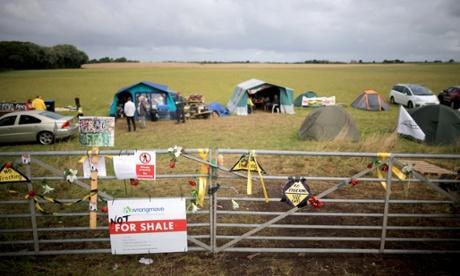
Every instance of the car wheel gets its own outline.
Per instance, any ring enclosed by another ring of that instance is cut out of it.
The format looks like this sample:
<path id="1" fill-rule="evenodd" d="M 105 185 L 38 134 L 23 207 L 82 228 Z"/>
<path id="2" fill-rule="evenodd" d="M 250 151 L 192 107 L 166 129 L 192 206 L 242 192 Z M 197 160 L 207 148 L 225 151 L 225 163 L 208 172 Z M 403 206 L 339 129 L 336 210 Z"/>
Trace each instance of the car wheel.
<path id="1" fill-rule="evenodd" d="M 54 136 L 51 132 L 43 131 L 44 132 L 40 132 L 37 137 L 38 142 L 43 145 L 48 145 L 53 143 L 54 141 Z"/>
<path id="2" fill-rule="evenodd" d="M 413 108 L 413 104 L 410 100 L 407 105 L 408 108 Z"/>
<path id="3" fill-rule="evenodd" d="M 396 103 L 393 96 L 391 96 L 390 99 L 391 104 L 396 104 Z"/>

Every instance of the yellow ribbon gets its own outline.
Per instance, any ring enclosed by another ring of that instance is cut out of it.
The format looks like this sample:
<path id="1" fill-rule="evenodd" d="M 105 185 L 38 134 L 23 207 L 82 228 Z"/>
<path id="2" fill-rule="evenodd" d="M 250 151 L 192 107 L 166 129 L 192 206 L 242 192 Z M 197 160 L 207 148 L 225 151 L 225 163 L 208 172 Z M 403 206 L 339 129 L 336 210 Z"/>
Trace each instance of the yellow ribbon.
<path id="1" fill-rule="evenodd" d="M 384 178 L 380 170 L 381 169 L 377 169 L 376 171 L 377 173 L 377 177 L 380 178 Z M 387 183 L 384 181 L 382 181 L 380 182 L 384 189 L 387 190 Z"/>
<path id="2" fill-rule="evenodd" d="M 204 203 L 205 196 L 207 188 L 207 177 L 199 177 L 198 182 L 198 202 L 197 202 L 200 207 L 203 207 Z M 199 149 L 198 152 L 199 155 L 202 160 L 207 161 L 208 157 L 209 149 Z M 200 171 L 201 174 L 208 174 L 209 170 L 209 165 L 205 164 L 201 164 Z"/>
<path id="3" fill-rule="evenodd" d="M 262 174 L 261 169 L 256 159 L 255 155 L 255 151 L 254 150 L 250 152 L 249 157 L 249 164 L 252 157 L 254 160 L 254 161 L 260 180 L 262 187 L 263 192 L 264 194 L 265 202 L 268 203 L 269 201 L 268 193 L 267 193 L 263 178 Z M 250 187 L 251 194 L 252 192 L 252 182 L 251 173 L 251 169 L 249 166 L 248 173 L 248 192 Z"/>

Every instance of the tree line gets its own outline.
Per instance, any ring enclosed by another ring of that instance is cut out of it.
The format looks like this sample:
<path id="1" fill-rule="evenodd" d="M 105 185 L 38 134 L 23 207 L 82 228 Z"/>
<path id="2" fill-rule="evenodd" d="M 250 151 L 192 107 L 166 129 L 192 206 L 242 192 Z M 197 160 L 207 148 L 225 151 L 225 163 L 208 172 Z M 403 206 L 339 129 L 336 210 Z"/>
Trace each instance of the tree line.
<path id="1" fill-rule="evenodd" d="M 86 53 L 69 44 L 61 44 L 50 47 L 41 46 L 31 42 L 11 41 L 0 41 L 0 69 L 47 69 L 70 68 L 80 68 L 82 64 L 87 63 L 89 59 Z"/>

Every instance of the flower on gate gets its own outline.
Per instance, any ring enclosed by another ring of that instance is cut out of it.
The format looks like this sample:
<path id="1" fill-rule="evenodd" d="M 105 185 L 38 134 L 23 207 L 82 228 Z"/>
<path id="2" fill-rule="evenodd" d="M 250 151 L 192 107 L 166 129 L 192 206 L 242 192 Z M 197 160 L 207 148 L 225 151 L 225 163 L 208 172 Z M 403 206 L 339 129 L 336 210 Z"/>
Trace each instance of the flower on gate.
<path id="1" fill-rule="evenodd" d="M 168 148 L 168 152 L 171 158 L 169 164 L 169 168 L 174 168 L 176 167 L 176 163 L 177 159 L 183 152 L 183 148 L 179 146 L 176 145 L 172 148 Z"/>
<path id="2" fill-rule="evenodd" d="M 353 186 L 357 185 L 359 182 L 356 178 L 351 178 L 349 182 L 349 184 L 351 184 Z"/>
<path id="3" fill-rule="evenodd" d="M 308 201 L 308 202 L 314 209 L 318 209 L 325 205 L 325 203 L 319 200 L 316 196 L 312 196 Z"/>
<path id="4" fill-rule="evenodd" d="M 64 176 L 65 180 L 71 183 L 73 183 L 76 179 L 77 181 L 77 176 L 78 170 L 70 169 L 66 168 L 64 171 Z"/>

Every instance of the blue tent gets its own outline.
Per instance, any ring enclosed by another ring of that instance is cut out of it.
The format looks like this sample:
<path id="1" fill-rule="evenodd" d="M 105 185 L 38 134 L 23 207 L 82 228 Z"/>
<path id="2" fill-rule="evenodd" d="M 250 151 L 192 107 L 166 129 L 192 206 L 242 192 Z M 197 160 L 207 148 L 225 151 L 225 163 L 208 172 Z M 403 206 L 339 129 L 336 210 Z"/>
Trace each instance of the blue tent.
<path id="1" fill-rule="evenodd" d="M 266 110 L 275 110 L 271 107 L 277 106 L 281 113 L 291 114 L 295 114 L 293 103 L 293 91 L 291 88 L 283 87 L 255 79 L 250 79 L 237 85 L 234 90 L 231 98 L 227 104 L 227 107 L 230 113 L 238 115 L 248 115 L 247 105 L 249 97 L 256 104 L 255 100 L 260 99 L 265 99 L 268 101 L 263 101 L 263 104 Z"/>
<path id="2" fill-rule="evenodd" d="M 132 98 L 137 107 L 138 105 L 138 100 L 140 96 L 144 96 L 147 100 L 148 104 L 148 111 L 156 110 L 159 119 L 174 119 L 176 110 L 175 102 L 176 92 L 169 90 L 167 86 L 147 81 L 143 81 L 127 87 L 122 88 L 116 92 L 108 115 L 117 117 L 121 114 L 120 111 L 122 111 L 124 103 L 126 102 L 128 97 Z"/>
<path id="3" fill-rule="evenodd" d="M 211 102 L 207 107 L 207 109 L 218 114 L 221 117 L 230 115 L 229 111 L 226 107 L 221 104 L 217 102 Z"/>

